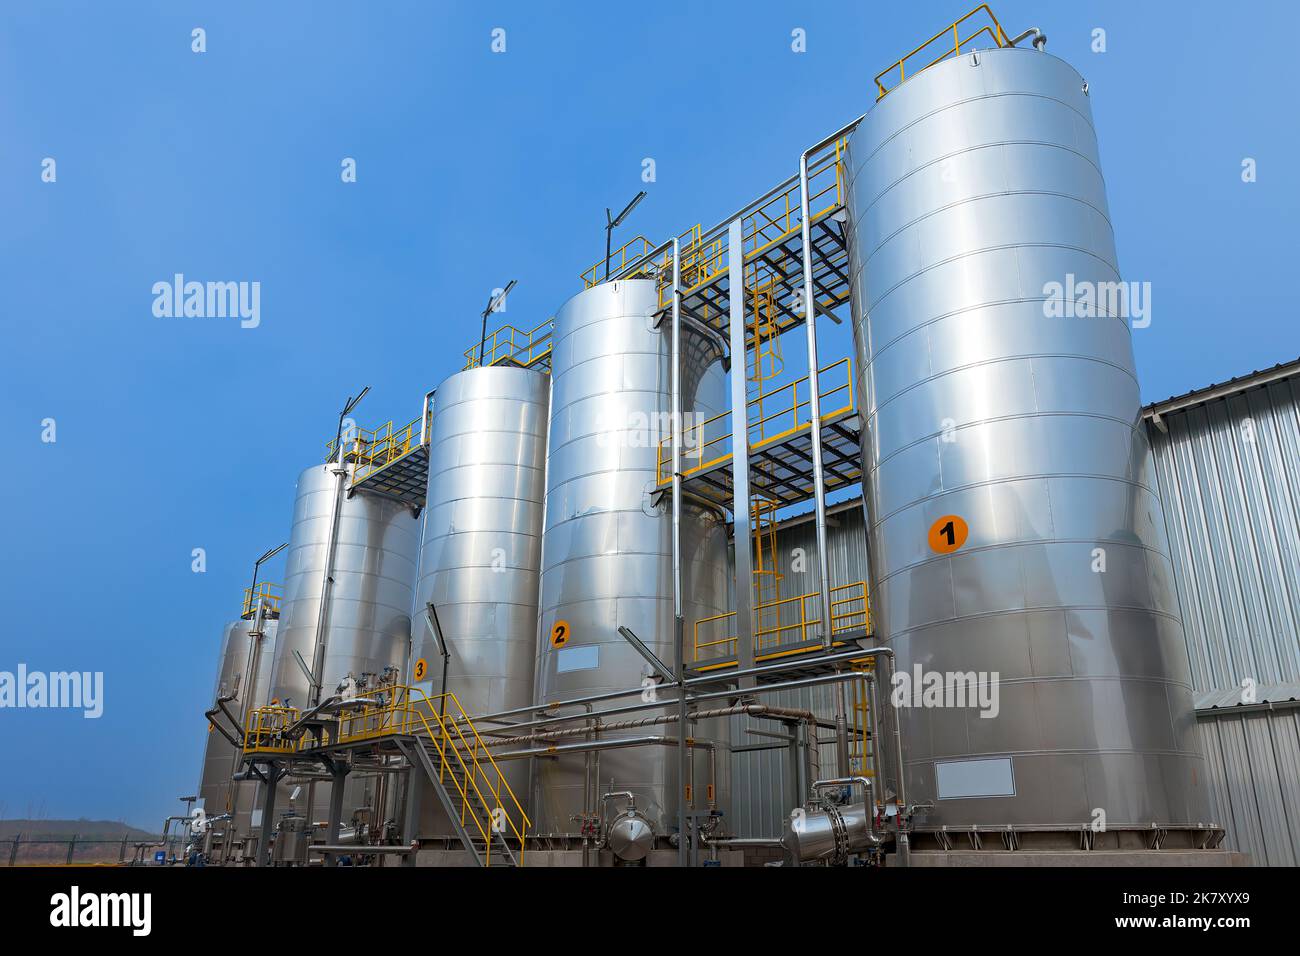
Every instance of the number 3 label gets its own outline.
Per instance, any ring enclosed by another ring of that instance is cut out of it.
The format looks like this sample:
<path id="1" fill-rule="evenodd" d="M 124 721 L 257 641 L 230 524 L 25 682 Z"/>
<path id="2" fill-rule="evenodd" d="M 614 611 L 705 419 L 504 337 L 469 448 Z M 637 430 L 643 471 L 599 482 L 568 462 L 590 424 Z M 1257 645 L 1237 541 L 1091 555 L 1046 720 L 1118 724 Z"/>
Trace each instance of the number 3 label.
<path id="1" fill-rule="evenodd" d="M 933 551 L 942 554 L 948 554 L 954 552 L 963 546 L 967 539 L 969 528 L 964 519 L 956 515 L 946 515 L 936 520 L 930 528 L 928 536 L 929 545 Z"/>

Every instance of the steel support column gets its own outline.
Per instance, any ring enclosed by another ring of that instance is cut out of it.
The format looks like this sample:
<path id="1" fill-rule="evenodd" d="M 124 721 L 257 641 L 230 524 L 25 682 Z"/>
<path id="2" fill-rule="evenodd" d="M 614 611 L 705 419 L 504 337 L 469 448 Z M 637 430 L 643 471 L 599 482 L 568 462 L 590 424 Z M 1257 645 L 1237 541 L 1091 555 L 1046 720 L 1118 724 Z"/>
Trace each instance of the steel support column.
<path id="1" fill-rule="evenodd" d="M 680 242 L 675 237 L 672 242 L 671 372 L 670 377 L 671 400 L 672 468 L 672 543 L 675 675 L 679 682 L 685 680 L 685 638 L 682 593 L 681 550 L 681 437 L 684 419 L 681 389 L 681 299 Z M 678 866 L 689 866 L 688 831 L 684 789 L 687 772 L 687 757 L 685 743 L 687 736 L 686 701 L 683 693 L 679 705 L 678 730 Z"/>
<path id="2" fill-rule="evenodd" d="M 413 763 L 404 773 L 405 783 L 403 822 L 402 834 L 404 843 L 411 846 L 415 845 L 418 839 L 423 783 Z M 413 851 L 401 860 L 403 866 L 415 866 L 417 861 L 417 853 Z M 418 740 L 415 745 L 420 745 Z"/>
<path id="3" fill-rule="evenodd" d="M 257 852 L 258 866 L 269 866 L 271 861 L 271 842 L 274 829 L 274 818 L 277 784 L 280 775 L 278 767 L 274 764 L 267 764 L 264 770 L 264 784 L 263 811 L 260 841 Z"/>
<path id="4" fill-rule="evenodd" d="M 338 846 L 345 791 L 346 777 L 349 771 L 347 765 L 338 762 L 335 766 L 332 776 L 329 811 L 325 843 L 330 846 Z M 327 853 L 324 858 L 324 866 L 335 866 L 336 855 L 332 853 Z"/>
<path id="5" fill-rule="evenodd" d="M 819 371 L 816 324 L 817 303 L 813 272 L 808 163 L 808 151 L 800 156 L 800 198 L 803 274 L 803 296 L 809 369 L 809 421 L 816 524 L 816 539 L 819 567 L 822 642 L 828 652 L 832 646 L 832 630 L 825 494 L 825 479 L 822 448 Z"/>
<path id="6" fill-rule="evenodd" d="M 728 235 L 731 411 L 734 551 L 736 610 L 736 646 L 737 670 L 744 671 L 754 667 L 754 613 L 749 476 L 747 396 L 747 366 L 743 236 L 742 221 L 738 219 L 730 223 Z M 740 684 L 741 689 L 753 686 L 753 678 L 744 678 Z"/>

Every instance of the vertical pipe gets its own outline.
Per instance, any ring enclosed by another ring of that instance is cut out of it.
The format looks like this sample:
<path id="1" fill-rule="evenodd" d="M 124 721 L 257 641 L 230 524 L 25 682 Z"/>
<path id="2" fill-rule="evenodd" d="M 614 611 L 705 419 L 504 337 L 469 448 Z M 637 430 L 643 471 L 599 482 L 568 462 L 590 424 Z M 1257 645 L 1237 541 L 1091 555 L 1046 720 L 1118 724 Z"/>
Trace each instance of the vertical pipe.
<path id="1" fill-rule="evenodd" d="M 754 616 L 752 550 L 750 534 L 750 510 L 747 397 L 747 362 L 744 281 L 744 255 L 742 222 L 738 218 L 730 223 L 728 232 L 730 373 L 731 421 L 732 440 L 733 522 L 737 639 L 736 654 L 738 671 L 754 667 Z M 741 681 L 741 689 L 755 686 L 752 677 Z"/>
<path id="2" fill-rule="evenodd" d="M 276 786 L 279 774 L 277 765 L 269 764 L 264 769 L 265 777 L 261 836 L 257 856 L 259 866 L 269 866 L 271 861 L 271 839 L 273 831 L 276 790 Z"/>
<path id="3" fill-rule="evenodd" d="M 335 467 L 336 485 L 331 514 L 331 525 L 327 545 L 327 551 L 322 583 L 320 604 L 318 610 L 312 671 L 312 686 L 310 690 L 310 705 L 314 706 L 320 703 L 324 671 L 324 662 L 328 639 L 329 614 L 342 506 L 348 472 L 344 459 L 344 453 L 340 442 L 338 461 Z"/>
<path id="4" fill-rule="evenodd" d="M 325 842 L 329 846 L 337 846 L 339 842 L 339 833 L 344 800 L 345 780 L 347 772 L 347 767 L 339 767 L 334 770 L 331 788 L 329 812 Z M 336 855 L 328 852 L 324 857 L 324 866 L 331 866 L 335 865 Z M 309 827 L 312 821 L 306 820 Z"/>
<path id="5" fill-rule="evenodd" d="M 874 671 L 866 676 L 868 697 L 867 701 L 871 744 L 871 768 L 877 797 L 883 801 L 883 774 L 880 755 L 880 747 L 878 710 L 879 690 Z M 864 758 L 866 750 L 864 742 Z"/>
<path id="6" fill-rule="evenodd" d="M 809 150 L 800 156 L 801 225 L 804 293 L 809 371 L 809 402 L 811 453 L 813 468 L 813 484 L 816 518 L 816 533 L 820 580 L 820 597 L 823 647 L 829 651 L 832 645 L 832 631 L 824 473 L 821 428 L 820 391 L 816 325 L 817 307 L 813 273 L 808 164 Z"/>
<path id="7" fill-rule="evenodd" d="M 836 733 L 837 773 L 842 778 L 850 777 L 847 710 L 846 697 L 846 682 L 842 681 L 836 685 Z"/>
<path id="8" fill-rule="evenodd" d="M 681 433 L 683 421 L 680 371 L 681 357 L 681 297 L 680 242 L 674 236 L 672 243 L 671 371 L 670 377 L 672 422 L 672 553 L 673 575 L 675 671 L 679 683 L 686 681 L 681 566 Z M 687 706 L 685 693 L 679 689 L 677 802 L 678 810 L 678 866 L 688 866 L 687 821 L 684 791 L 687 770 L 686 765 Z"/>

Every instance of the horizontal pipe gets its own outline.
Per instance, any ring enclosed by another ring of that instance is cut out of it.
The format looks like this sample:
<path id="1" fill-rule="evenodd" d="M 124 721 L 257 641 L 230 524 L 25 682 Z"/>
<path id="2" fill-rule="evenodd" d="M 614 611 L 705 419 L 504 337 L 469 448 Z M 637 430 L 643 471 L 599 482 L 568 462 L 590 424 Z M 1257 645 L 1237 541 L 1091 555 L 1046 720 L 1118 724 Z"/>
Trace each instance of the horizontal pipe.
<path id="1" fill-rule="evenodd" d="M 346 845 L 313 844 L 308 847 L 309 852 L 316 853 L 351 854 L 359 855 L 366 854 L 409 854 L 417 851 L 418 847 L 414 844 L 409 846 L 363 845 L 354 844 Z"/>

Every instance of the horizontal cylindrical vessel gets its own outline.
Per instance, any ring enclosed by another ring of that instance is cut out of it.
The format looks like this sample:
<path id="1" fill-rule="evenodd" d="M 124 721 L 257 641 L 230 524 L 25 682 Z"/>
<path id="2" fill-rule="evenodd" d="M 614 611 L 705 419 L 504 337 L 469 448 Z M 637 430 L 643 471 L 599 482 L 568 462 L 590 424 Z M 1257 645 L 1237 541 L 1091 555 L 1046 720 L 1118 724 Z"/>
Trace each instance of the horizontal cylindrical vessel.
<path id="1" fill-rule="evenodd" d="M 452 375 L 437 390 L 430 430 L 430 462 L 412 660 L 424 664 L 411 677 L 431 698 L 443 692 L 442 655 L 423 617 L 432 602 L 450 653 L 446 687 L 470 715 L 527 707 L 532 702 L 542 525 L 545 490 L 547 412 L 551 379 L 539 371 L 499 366 L 475 368 Z M 501 766 L 520 804 L 527 800 L 527 761 L 508 761 Z M 448 834 L 438 802 L 430 797 L 421 804 L 430 833 Z"/>
<path id="2" fill-rule="evenodd" d="M 1129 324 L 1142 325 L 1143 289 L 1122 289 L 1086 83 L 1061 60 L 1032 49 L 1004 48 L 953 57 L 914 76 L 880 100 L 851 137 L 846 165 L 851 212 L 852 302 L 864 419 L 864 468 L 876 634 L 898 652 L 908 802 L 934 805 L 916 817 L 919 830 L 1012 825 L 1016 829 L 1178 827 L 1207 823 L 1203 761 L 1195 736 L 1187 661 L 1162 512 L 1143 430 Z"/>
<path id="3" fill-rule="evenodd" d="M 617 631 L 626 626 L 666 664 L 674 661 L 671 502 L 656 497 L 658 444 L 669 432 L 671 412 L 671 339 L 668 321 L 657 326 L 658 297 L 654 281 L 636 279 L 605 283 L 578 294 L 561 307 L 555 318 L 537 664 L 537 700 L 540 704 L 648 683 L 651 667 Z M 651 746 L 536 760 L 531 810 L 538 833 L 577 834 L 580 825 L 574 818 L 599 813 L 599 794 L 611 789 L 631 792 L 661 839 L 675 832 L 679 783 L 675 748 Z M 726 611 L 728 571 L 726 525 L 717 515 L 685 502 L 681 518 L 683 605 L 686 623 Z M 711 341 L 683 329 L 682 406 L 685 412 L 709 417 L 723 409 L 725 377 Z M 725 809 L 728 759 L 723 721 L 692 726 L 690 735 L 719 742 L 717 801 Z M 708 758 L 702 747 L 693 753 L 696 807 L 705 807 Z M 628 734 L 605 732 L 600 740 Z"/>
<path id="4" fill-rule="evenodd" d="M 233 695 L 233 700 L 226 702 L 226 709 L 244 723 L 249 710 L 267 703 L 278 623 L 277 619 L 264 620 L 261 625 L 261 637 L 256 635 L 257 621 L 240 619 L 227 625 L 224 632 L 215 687 L 209 706 L 215 706 L 218 699 Z M 199 796 L 208 817 L 231 813 L 233 817 L 231 824 L 219 824 L 218 829 L 239 839 L 245 838 L 254 828 L 253 815 L 262 802 L 261 786 L 253 782 L 234 782 L 231 776 L 241 768 L 239 751 L 214 727 L 210 726 L 203 760 Z M 227 719 L 219 713 L 215 719 L 228 727 Z"/>

